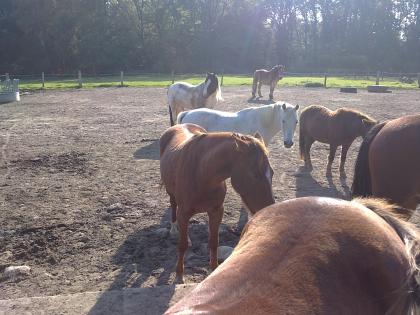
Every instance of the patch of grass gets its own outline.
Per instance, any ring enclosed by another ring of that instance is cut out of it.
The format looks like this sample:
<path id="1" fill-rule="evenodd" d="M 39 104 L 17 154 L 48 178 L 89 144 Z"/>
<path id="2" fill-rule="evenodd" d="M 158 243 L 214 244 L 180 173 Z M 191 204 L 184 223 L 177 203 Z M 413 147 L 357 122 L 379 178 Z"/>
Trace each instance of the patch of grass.
<path id="1" fill-rule="evenodd" d="M 168 87 L 172 82 L 171 75 L 128 75 L 124 77 L 124 86 L 131 87 Z M 327 87 L 339 88 L 342 87 L 348 87 L 365 88 L 369 85 L 375 84 L 375 79 L 370 80 L 359 78 L 356 79 L 348 77 L 327 77 Z M 105 76 L 103 77 L 87 77 L 83 78 L 83 88 L 110 87 L 120 87 L 120 76 Z M 310 87 L 323 86 L 324 81 L 324 77 L 286 77 L 279 81 L 279 86 L 306 86 Z M 73 89 L 78 87 L 78 83 L 76 78 L 48 78 L 47 76 L 44 89 Z M 252 85 L 252 79 L 251 75 L 247 76 L 241 75 L 224 75 L 223 86 L 229 86 Z M 418 88 L 417 82 L 411 84 L 399 82 L 395 79 L 386 78 L 379 83 L 393 88 L 414 89 Z M 184 81 L 193 84 L 197 84 L 203 81 L 204 75 L 187 75 L 175 75 L 175 81 Z M 28 80 L 22 79 L 19 86 L 23 90 L 38 90 L 42 88 L 40 80 Z"/>

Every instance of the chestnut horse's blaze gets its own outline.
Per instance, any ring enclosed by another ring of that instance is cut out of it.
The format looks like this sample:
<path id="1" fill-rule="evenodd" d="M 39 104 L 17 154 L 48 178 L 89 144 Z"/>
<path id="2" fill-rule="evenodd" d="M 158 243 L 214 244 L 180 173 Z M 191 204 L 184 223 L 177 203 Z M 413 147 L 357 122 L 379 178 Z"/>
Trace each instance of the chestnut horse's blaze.
<path id="1" fill-rule="evenodd" d="M 258 212 L 246 226 L 239 242 L 231 256 L 189 294 L 168 310 L 166 314 L 368 314 L 412 315 L 418 314 L 420 303 L 419 268 L 420 254 L 420 235 L 415 226 L 395 216 L 395 207 L 377 199 L 364 199 L 349 201 L 317 197 L 307 197 L 290 200 L 270 206 Z"/>
<path id="2" fill-rule="evenodd" d="M 253 137 L 226 132 L 216 133 L 208 133 L 198 125 L 190 124 L 180 124 L 166 130 L 160 138 L 160 160 L 161 180 L 169 195 L 172 209 L 172 225 L 179 229 L 177 272 L 177 281 L 182 282 L 184 259 L 184 255 L 188 245 L 188 222 L 193 215 L 200 212 L 207 212 L 209 217 L 209 235 L 210 265 L 213 270 L 217 267 L 217 257 L 218 233 L 223 214 L 223 203 L 226 192 L 226 179 L 231 177 L 231 182 L 234 189 L 241 197 L 247 208 L 253 213 L 274 202 L 271 184 L 273 172 L 268 159 L 268 152 L 263 142 Z"/>
<path id="3" fill-rule="evenodd" d="M 362 144 L 357 158 L 352 189 L 353 196 L 372 196 L 385 198 L 407 209 L 415 210 L 420 201 L 420 114 L 406 116 L 383 123 L 376 126 L 367 134 Z M 412 211 L 404 213 L 408 219 L 411 215 Z"/>

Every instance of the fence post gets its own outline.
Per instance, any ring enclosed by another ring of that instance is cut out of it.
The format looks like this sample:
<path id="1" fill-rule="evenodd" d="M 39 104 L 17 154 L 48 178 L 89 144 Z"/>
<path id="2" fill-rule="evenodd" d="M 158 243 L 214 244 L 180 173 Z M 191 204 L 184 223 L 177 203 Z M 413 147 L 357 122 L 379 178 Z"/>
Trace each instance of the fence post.
<path id="1" fill-rule="evenodd" d="M 379 85 L 380 75 L 380 71 L 377 71 L 376 78 L 376 85 Z"/>
<path id="2" fill-rule="evenodd" d="M 325 72 L 324 79 L 324 86 L 326 89 L 327 85 L 327 75 Z"/>
<path id="3" fill-rule="evenodd" d="M 223 86 L 224 74 L 224 69 L 222 69 L 221 77 L 221 81 L 220 86 Z"/>
<path id="4" fill-rule="evenodd" d="M 82 88 L 82 74 L 81 70 L 78 70 L 78 87 L 81 88 Z"/>
<path id="5" fill-rule="evenodd" d="M 175 73 L 175 72 L 173 69 L 171 72 L 172 82 L 172 84 L 174 84 L 175 78 L 174 79 Z"/>
<path id="6" fill-rule="evenodd" d="M 418 84 L 419 89 L 420 87 L 420 73 L 418 73 L 417 76 Z"/>
<path id="7" fill-rule="evenodd" d="M 10 73 L 5 73 L 5 79 L 8 80 L 10 79 L 9 74 Z"/>
<path id="8" fill-rule="evenodd" d="M 45 75 L 43 71 L 42 73 L 42 89 L 44 89 L 45 85 Z"/>
<path id="9" fill-rule="evenodd" d="M 124 80 L 124 73 L 122 70 L 120 73 L 120 85 L 121 87 L 125 84 L 123 82 Z"/>

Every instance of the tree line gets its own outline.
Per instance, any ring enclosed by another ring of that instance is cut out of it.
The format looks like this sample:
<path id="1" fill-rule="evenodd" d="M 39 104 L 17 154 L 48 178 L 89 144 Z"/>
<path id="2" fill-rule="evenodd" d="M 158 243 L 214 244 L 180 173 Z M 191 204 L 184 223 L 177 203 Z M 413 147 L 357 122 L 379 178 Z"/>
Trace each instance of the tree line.
<path id="1" fill-rule="evenodd" d="M 78 69 L 91 74 L 113 72 L 121 70 L 156 72 L 201 72 L 209 70 L 236 73 L 250 72 L 259 67 L 266 67 L 276 64 L 285 64 L 288 71 L 307 71 L 360 70 L 399 72 L 420 72 L 420 0 L 202 0 L 0 0 L 0 73 L 73 73 Z"/>

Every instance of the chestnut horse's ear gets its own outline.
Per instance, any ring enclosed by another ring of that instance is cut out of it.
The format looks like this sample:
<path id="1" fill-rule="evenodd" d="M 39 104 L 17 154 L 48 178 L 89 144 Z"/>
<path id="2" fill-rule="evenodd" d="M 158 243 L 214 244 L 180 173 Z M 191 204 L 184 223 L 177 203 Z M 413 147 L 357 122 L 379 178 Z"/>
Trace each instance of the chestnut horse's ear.
<path id="1" fill-rule="evenodd" d="M 262 136 L 261 136 L 259 132 L 256 132 L 254 135 L 255 138 L 259 140 L 265 145 L 265 143 Z"/>
<path id="2" fill-rule="evenodd" d="M 298 109 L 299 111 L 299 107 L 298 103 L 295 107 L 296 112 Z"/>
<path id="3" fill-rule="evenodd" d="M 286 103 L 283 103 L 282 108 L 284 110 L 286 110 Z"/>

